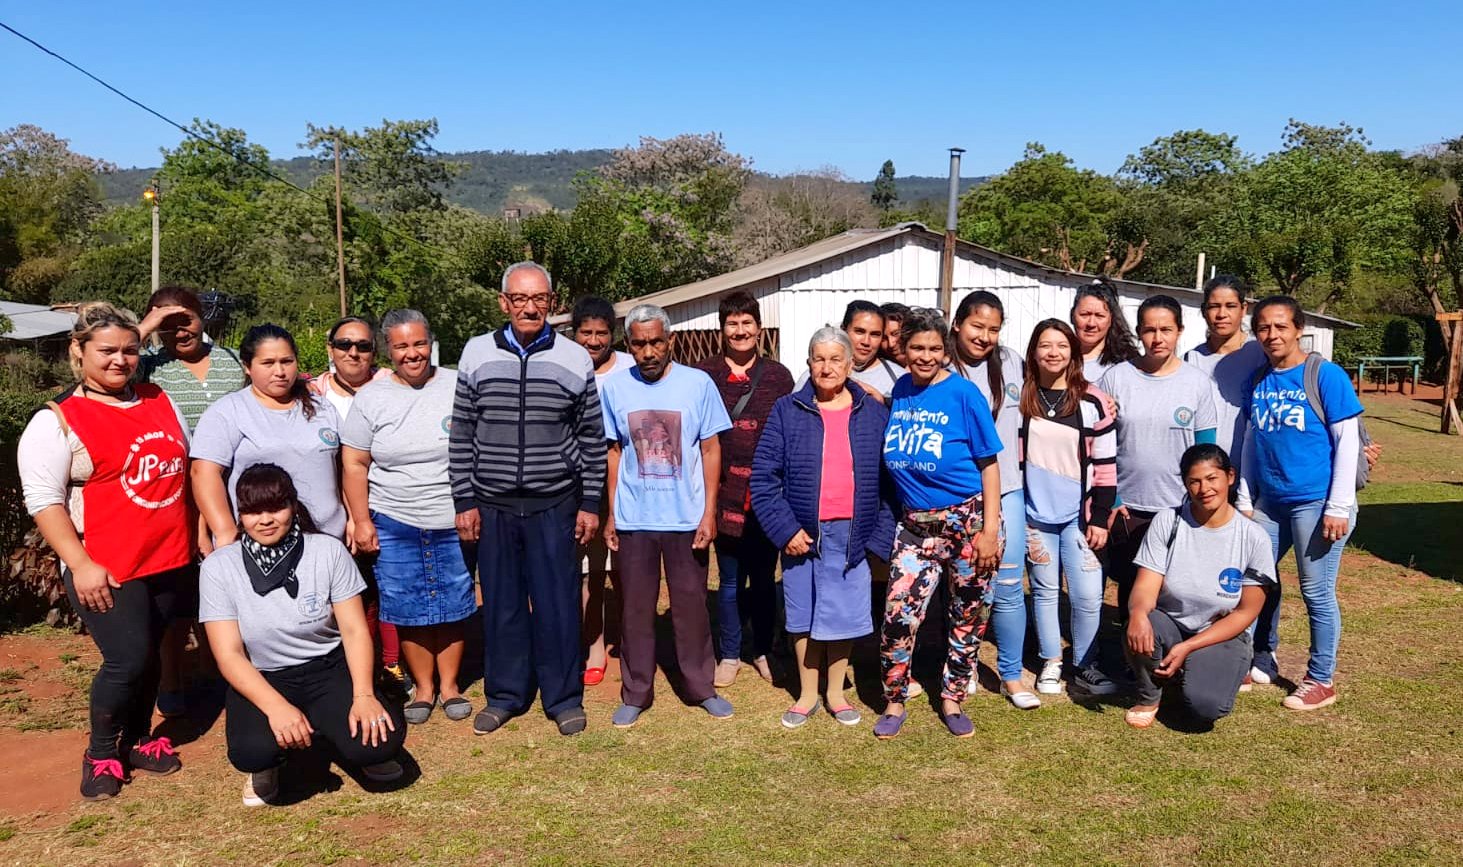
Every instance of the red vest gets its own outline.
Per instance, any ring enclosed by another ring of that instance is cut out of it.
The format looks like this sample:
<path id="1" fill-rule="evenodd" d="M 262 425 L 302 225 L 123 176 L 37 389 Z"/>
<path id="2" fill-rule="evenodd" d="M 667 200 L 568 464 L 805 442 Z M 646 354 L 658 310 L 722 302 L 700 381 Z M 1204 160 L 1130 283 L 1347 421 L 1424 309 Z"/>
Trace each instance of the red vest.
<path id="1" fill-rule="evenodd" d="M 193 557 L 195 524 L 186 494 L 188 479 L 187 441 L 170 401 L 155 384 L 134 385 L 139 402 L 126 408 L 73 395 L 57 403 L 66 423 L 86 448 L 95 469 L 82 488 L 84 526 L 83 544 L 92 559 L 106 568 L 119 583 L 188 565 Z"/>

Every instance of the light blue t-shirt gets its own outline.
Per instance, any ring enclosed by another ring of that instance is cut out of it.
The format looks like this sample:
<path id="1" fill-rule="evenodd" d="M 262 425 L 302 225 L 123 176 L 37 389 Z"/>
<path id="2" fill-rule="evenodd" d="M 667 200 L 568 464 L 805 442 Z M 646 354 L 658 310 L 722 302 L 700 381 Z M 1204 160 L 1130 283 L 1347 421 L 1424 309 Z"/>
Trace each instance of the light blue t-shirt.
<path id="1" fill-rule="evenodd" d="M 727 411 L 713 380 L 701 370 L 675 362 L 657 382 L 645 382 L 638 368 L 606 377 L 600 384 L 606 438 L 622 447 L 614 504 L 616 530 L 686 532 L 695 530 L 706 513 L 706 493 L 700 443 L 732 427 Z"/>
<path id="2" fill-rule="evenodd" d="M 1185 354 L 1184 361 L 1209 375 L 1215 382 L 1218 423 L 1215 442 L 1230 455 L 1232 466 L 1240 467 L 1245 429 L 1249 416 L 1250 393 L 1255 375 L 1267 362 L 1265 354 L 1257 341 L 1250 339 L 1238 349 L 1226 355 L 1215 354 L 1205 343 Z"/>
<path id="3" fill-rule="evenodd" d="M 307 419 L 297 402 L 285 410 L 269 409 L 260 404 L 249 387 L 220 398 L 202 414 L 191 441 L 190 456 L 196 460 L 205 460 L 229 469 L 228 483 L 231 505 L 237 517 L 236 483 L 244 470 L 257 463 L 274 463 L 288 472 L 298 494 L 320 531 L 338 539 L 344 536 L 347 516 L 340 497 L 337 469 L 340 421 L 334 406 L 324 398 L 310 395 L 316 410 L 313 418 Z"/>
<path id="4" fill-rule="evenodd" d="M 982 491 L 982 480 L 976 460 L 995 456 L 1003 449 L 989 406 L 981 391 L 971 382 L 953 374 L 930 386 L 916 386 L 908 374 L 897 382 L 891 395 L 890 414 L 883 449 L 884 460 L 905 507 L 916 510 L 940 509 L 959 504 Z"/>
<path id="5" fill-rule="evenodd" d="M 1283 371 L 1271 370 L 1252 388 L 1250 403 L 1250 423 L 1254 426 L 1253 444 L 1255 452 L 1256 479 L 1261 497 L 1280 504 L 1306 503 L 1326 499 L 1329 493 L 1334 449 L 1329 430 L 1311 410 L 1304 386 L 1304 368 L 1302 364 Z M 1319 372 L 1320 397 L 1330 425 L 1359 415 L 1364 411 L 1347 374 L 1337 365 L 1324 361 Z"/>

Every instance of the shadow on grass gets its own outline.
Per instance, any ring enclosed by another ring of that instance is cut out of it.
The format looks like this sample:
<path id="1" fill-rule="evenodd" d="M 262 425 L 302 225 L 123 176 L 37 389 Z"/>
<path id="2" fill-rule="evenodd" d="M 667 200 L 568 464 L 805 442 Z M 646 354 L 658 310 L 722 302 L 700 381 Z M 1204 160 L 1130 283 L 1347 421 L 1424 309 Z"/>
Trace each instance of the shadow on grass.
<path id="1" fill-rule="evenodd" d="M 1421 571 L 1433 577 L 1458 582 L 1463 580 L 1463 571 L 1458 554 L 1457 528 L 1463 524 L 1463 501 L 1447 502 L 1369 504 L 1364 506 L 1355 532 L 1350 540 L 1351 545 L 1389 562 Z"/>

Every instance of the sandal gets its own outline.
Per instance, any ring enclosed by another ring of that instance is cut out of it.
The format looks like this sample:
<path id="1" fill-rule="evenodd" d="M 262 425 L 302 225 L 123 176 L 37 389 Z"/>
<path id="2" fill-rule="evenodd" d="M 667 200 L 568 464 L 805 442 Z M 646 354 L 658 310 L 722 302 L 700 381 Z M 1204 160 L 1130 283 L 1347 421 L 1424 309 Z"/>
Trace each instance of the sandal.
<path id="1" fill-rule="evenodd" d="M 1125 714 L 1125 722 L 1130 726 L 1141 729 L 1145 729 L 1153 725 L 1158 711 L 1155 707 L 1154 709 L 1141 711 L 1133 709 L 1127 710 Z"/>
<path id="2" fill-rule="evenodd" d="M 421 701 L 415 701 L 408 704 L 403 708 L 403 714 L 407 724 L 418 725 L 426 723 L 430 718 L 436 705 L 435 700 L 431 702 Z"/>

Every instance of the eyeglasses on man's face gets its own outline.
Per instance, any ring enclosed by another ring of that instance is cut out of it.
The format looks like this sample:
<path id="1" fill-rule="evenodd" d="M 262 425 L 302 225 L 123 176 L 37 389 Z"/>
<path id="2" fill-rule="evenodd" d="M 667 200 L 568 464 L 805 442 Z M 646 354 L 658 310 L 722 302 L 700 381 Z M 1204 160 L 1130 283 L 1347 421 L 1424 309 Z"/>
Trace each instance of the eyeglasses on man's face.
<path id="1" fill-rule="evenodd" d="M 505 294 L 506 300 L 510 307 L 520 309 L 530 305 L 540 308 L 549 307 L 552 297 L 549 293 L 519 294 Z"/>

